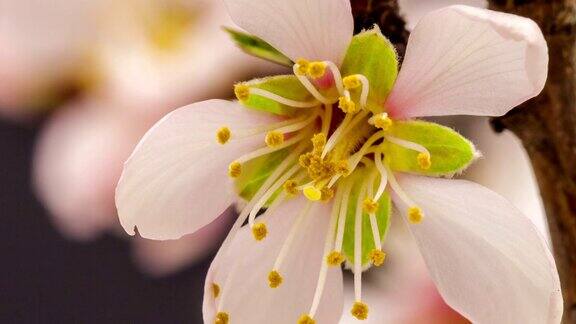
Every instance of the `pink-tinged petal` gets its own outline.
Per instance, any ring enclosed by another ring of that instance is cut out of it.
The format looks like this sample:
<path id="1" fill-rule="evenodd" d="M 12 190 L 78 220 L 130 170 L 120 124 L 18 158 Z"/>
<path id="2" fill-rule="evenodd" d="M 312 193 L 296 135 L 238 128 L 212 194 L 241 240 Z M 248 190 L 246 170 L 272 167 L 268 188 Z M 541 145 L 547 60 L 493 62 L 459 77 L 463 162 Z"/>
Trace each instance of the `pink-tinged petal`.
<path id="1" fill-rule="evenodd" d="M 226 294 L 222 311 L 229 313 L 231 322 L 294 324 L 301 315 L 309 311 L 315 291 L 321 264 L 324 260 L 323 253 L 325 236 L 328 230 L 330 205 L 314 203 L 303 222 L 279 270 L 284 280 L 278 288 L 273 289 L 268 286 L 268 276 L 293 223 L 307 202 L 302 196 L 283 203 L 271 216 L 262 217 L 269 230 L 268 236 L 262 242 L 256 242 L 248 228 L 241 229 L 233 240 L 229 250 L 224 253 L 219 253 L 213 262 L 206 278 L 203 310 L 205 323 L 213 323 L 222 294 Z M 323 295 L 315 318 L 318 323 L 337 323 L 341 316 L 343 304 L 342 272 L 340 268 L 329 268 Z M 212 283 L 217 283 L 221 288 L 220 296 L 215 301 L 212 290 Z M 226 282 L 236 262 L 240 262 L 231 278 L 225 287 Z"/>
<path id="2" fill-rule="evenodd" d="M 116 190 L 116 204 L 121 224 L 130 235 L 135 235 L 135 226 L 142 237 L 153 239 L 175 239 L 195 231 L 211 222 L 223 212 L 233 201 L 234 197 L 228 178 L 228 165 L 241 155 L 264 145 L 262 136 L 254 136 L 242 138 L 233 138 L 240 131 L 260 126 L 273 120 L 272 116 L 248 110 L 236 103 L 220 100 L 211 100 L 193 104 L 176 110 L 166 116 L 150 129 L 142 139 L 125 165 L 123 173 Z M 229 127 L 232 133 L 232 139 L 224 145 L 218 144 L 216 140 L 217 129 L 224 126 Z"/>
<path id="3" fill-rule="evenodd" d="M 476 115 L 499 116 L 525 101 L 539 94 L 545 83 L 547 75 L 548 54 L 546 42 L 538 26 L 532 20 L 518 16 L 477 8 L 462 6 L 451 6 L 431 13 L 422 18 L 410 36 L 404 61 L 395 86 L 386 104 L 391 115 L 396 118 L 449 115 Z"/>
<path id="4" fill-rule="evenodd" d="M 155 277 L 165 276 L 179 271 L 183 269 L 187 266 L 204 258 L 215 251 L 225 236 L 227 227 L 230 223 L 232 216 L 236 215 L 233 208 L 231 207 L 213 222 L 192 234 L 187 235 L 177 240 L 172 240 L 160 241 L 138 238 L 134 241 L 133 252 L 134 259 L 140 270 L 149 275 Z"/>
<path id="5" fill-rule="evenodd" d="M 501 196 L 481 186 L 465 180 L 451 180 L 404 175 L 399 178 L 400 184 L 407 193 L 423 210 L 425 217 L 422 223 L 410 227 L 431 274 L 441 294 L 449 305 L 475 323 L 559 323 L 562 312 L 562 299 L 559 280 L 554 260 L 544 239 L 531 221 Z M 405 209 L 402 203 L 396 203 L 400 209 Z"/>
<path id="6" fill-rule="evenodd" d="M 258 0 L 224 0 L 234 22 L 249 32 L 265 40 L 294 61 L 300 58 L 305 58 L 311 60 L 330 60 L 340 65 L 352 37 L 353 31 L 353 20 L 349 0 L 268 0 L 264 1 Z"/>
<path id="7" fill-rule="evenodd" d="M 35 149 L 33 165 L 33 178 L 35 190 L 40 200 L 53 217 L 53 221 L 66 236 L 75 239 L 92 239 L 103 231 L 117 224 L 116 213 L 114 205 L 114 188 L 120 176 L 123 161 L 127 158 L 140 137 L 146 130 L 148 122 L 138 122 L 133 119 L 128 122 L 117 115 L 102 113 L 103 102 L 90 100 L 74 103 L 57 112 L 48 122 L 42 131 Z"/>

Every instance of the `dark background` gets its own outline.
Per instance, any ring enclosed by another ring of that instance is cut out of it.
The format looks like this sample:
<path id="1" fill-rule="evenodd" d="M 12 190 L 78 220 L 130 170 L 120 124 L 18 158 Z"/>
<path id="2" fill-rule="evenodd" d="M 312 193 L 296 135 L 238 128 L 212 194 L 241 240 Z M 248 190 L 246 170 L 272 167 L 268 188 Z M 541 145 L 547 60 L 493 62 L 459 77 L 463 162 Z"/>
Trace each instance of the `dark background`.
<path id="1" fill-rule="evenodd" d="M 0 127 L 0 323 L 198 323 L 202 322 L 201 308 L 204 276 L 210 263 L 210 257 L 177 274 L 161 279 L 152 279 L 141 274 L 131 262 L 129 241 L 113 236 L 105 236 L 91 243 L 79 243 L 66 240 L 53 228 L 47 213 L 33 195 L 30 176 L 31 158 L 38 128 L 17 126 L 1 122 Z"/>

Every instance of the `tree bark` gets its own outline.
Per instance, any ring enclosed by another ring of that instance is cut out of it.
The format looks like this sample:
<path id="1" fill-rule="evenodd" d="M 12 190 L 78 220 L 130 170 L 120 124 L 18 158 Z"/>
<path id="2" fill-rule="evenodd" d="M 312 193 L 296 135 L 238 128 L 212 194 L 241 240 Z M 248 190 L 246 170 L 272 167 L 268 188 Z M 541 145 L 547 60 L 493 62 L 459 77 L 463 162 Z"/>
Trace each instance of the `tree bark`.
<path id="1" fill-rule="evenodd" d="M 541 28 L 548 43 L 550 59 L 548 81 L 541 95 L 525 103 L 504 116 L 494 119 L 492 123 L 496 131 L 510 130 L 521 140 L 530 158 L 539 186 L 549 224 L 555 257 L 561 281 L 564 300 L 564 323 L 576 323 L 576 0 L 489 0 L 490 8 L 495 10 L 512 13 L 533 19 Z M 399 53 L 403 55 L 408 35 L 398 9 L 397 0 L 352 0 L 352 6 L 356 22 L 356 29 L 369 28 L 376 22 L 385 34 L 399 47 Z"/>

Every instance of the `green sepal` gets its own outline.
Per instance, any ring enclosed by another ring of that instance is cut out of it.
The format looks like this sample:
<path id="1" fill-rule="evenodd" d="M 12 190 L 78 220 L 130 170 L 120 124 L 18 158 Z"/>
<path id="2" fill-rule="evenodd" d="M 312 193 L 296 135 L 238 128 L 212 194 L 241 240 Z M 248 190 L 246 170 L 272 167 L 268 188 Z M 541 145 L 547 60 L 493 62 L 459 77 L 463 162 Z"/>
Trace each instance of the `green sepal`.
<path id="1" fill-rule="evenodd" d="M 341 72 L 343 77 L 356 74 L 362 74 L 369 80 L 370 86 L 370 90 L 368 100 L 368 108 L 373 111 L 377 112 L 381 112 L 387 97 L 392 89 L 398 73 L 398 59 L 396 51 L 393 45 L 381 32 L 376 25 L 374 28 L 360 33 L 354 36 L 349 46 L 341 68 Z M 361 88 L 353 89 L 353 93 L 356 97 L 360 95 Z"/>
<path id="2" fill-rule="evenodd" d="M 251 160 L 243 164 L 241 174 L 235 181 L 235 188 L 240 197 L 241 197 L 247 201 L 251 200 L 262 185 L 274 170 L 286 157 L 289 153 L 289 149 L 283 149 Z M 276 195 L 270 198 L 273 200 Z"/>
<path id="3" fill-rule="evenodd" d="M 392 136 L 422 145 L 430 152 L 431 160 L 431 165 L 429 169 L 423 170 L 419 165 L 417 161 L 418 152 L 400 146 L 386 141 L 382 145 L 385 156 L 385 161 L 393 171 L 397 171 L 430 176 L 446 176 L 450 177 L 461 172 L 469 166 L 479 154 L 471 142 L 452 129 L 435 123 L 418 120 L 409 120 L 405 121 L 395 121 L 387 132 Z"/>
<path id="4" fill-rule="evenodd" d="M 231 37 L 238 47 L 239 47 L 247 54 L 289 67 L 293 65 L 293 62 L 287 57 L 279 51 L 263 40 L 255 36 L 242 32 L 226 27 L 222 27 Z"/>
<path id="5" fill-rule="evenodd" d="M 257 88 L 262 89 L 288 99 L 299 101 L 312 101 L 314 98 L 294 75 L 279 75 L 277 76 L 272 76 L 240 83 L 239 84 L 247 86 L 251 88 Z M 255 94 L 250 94 L 247 100 L 241 100 L 240 102 L 246 107 L 279 115 L 292 115 L 297 112 L 299 108 L 296 108 L 285 105 L 278 102 Z"/>
<path id="6" fill-rule="evenodd" d="M 354 182 L 351 193 L 349 197 L 346 215 L 345 227 L 343 240 L 342 253 L 345 255 L 348 266 L 353 269 L 354 259 L 355 219 L 357 202 L 362 203 L 367 196 L 361 197 L 359 202 L 359 196 L 363 182 L 368 177 L 367 170 L 357 170 L 350 176 L 355 178 L 349 180 Z M 384 241 L 390 225 L 391 217 L 391 209 L 392 205 L 390 195 L 386 191 L 378 201 L 379 206 L 375 215 L 380 235 L 381 240 Z M 375 247 L 374 239 L 369 215 L 362 212 L 362 266 L 364 269 L 372 264 L 369 255 Z M 374 191 L 376 193 L 376 186 Z"/>

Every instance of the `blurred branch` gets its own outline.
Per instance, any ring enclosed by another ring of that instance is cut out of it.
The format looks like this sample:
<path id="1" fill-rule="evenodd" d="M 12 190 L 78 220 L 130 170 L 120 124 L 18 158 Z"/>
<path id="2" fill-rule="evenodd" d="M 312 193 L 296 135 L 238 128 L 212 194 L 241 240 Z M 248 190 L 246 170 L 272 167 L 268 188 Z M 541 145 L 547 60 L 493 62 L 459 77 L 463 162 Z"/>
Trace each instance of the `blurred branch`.
<path id="1" fill-rule="evenodd" d="M 564 323 L 576 323 L 576 0 L 524 0 L 520 1 L 502 0 L 491 0 L 490 5 L 491 9 L 508 12 L 531 18 L 541 27 L 548 43 L 550 56 L 548 81 L 541 95 L 502 117 L 493 119 L 494 128 L 498 131 L 508 129 L 520 138 L 531 160 L 543 200 L 551 233 L 555 257 L 563 289 L 564 303 Z"/>
<path id="2" fill-rule="evenodd" d="M 531 18 L 539 24 L 548 42 L 550 59 L 548 83 L 540 96 L 525 103 L 505 116 L 493 119 L 493 125 L 496 131 L 510 130 L 520 138 L 530 158 L 540 189 L 547 215 L 557 264 L 562 284 L 564 299 L 564 323 L 576 323 L 576 77 L 576 0 L 489 0 L 491 9 L 512 13 Z M 370 27 L 376 23 L 398 48 L 401 56 L 404 52 L 408 34 L 404 27 L 404 22 L 400 16 L 397 0 L 351 0 L 356 23 L 356 31 Z"/>

